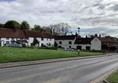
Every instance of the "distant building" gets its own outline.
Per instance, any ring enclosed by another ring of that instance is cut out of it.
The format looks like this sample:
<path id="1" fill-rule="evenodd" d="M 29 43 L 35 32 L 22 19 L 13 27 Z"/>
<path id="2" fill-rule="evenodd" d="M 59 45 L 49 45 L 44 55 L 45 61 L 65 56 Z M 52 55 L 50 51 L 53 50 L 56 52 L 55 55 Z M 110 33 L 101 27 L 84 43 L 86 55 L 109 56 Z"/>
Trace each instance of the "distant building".
<path id="1" fill-rule="evenodd" d="M 88 50 L 95 50 L 100 51 L 104 49 L 104 47 L 104 46 L 108 47 L 106 48 L 105 49 L 110 50 L 109 48 L 113 47 L 117 48 L 118 46 L 118 41 L 112 37 L 108 36 L 104 37 L 98 37 L 96 36 L 94 37 L 90 38 L 92 37 L 86 38 L 88 37 L 84 38 L 77 38 L 75 42 L 76 46 L 77 44 L 77 49 Z"/>
<path id="2" fill-rule="evenodd" d="M 100 37 L 96 36 L 88 37 L 82 38 L 84 37 L 79 37 L 71 35 L 67 36 L 59 36 L 55 37 L 55 42 L 56 42 L 58 47 L 63 48 L 71 48 L 83 50 L 95 50 L 99 51 L 103 50 L 104 45 L 108 47 L 108 48 L 113 47 L 117 48 L 118 46 L 118 41 L 112 37 L 108 36 L 104 37 L 98 36 Z"/>

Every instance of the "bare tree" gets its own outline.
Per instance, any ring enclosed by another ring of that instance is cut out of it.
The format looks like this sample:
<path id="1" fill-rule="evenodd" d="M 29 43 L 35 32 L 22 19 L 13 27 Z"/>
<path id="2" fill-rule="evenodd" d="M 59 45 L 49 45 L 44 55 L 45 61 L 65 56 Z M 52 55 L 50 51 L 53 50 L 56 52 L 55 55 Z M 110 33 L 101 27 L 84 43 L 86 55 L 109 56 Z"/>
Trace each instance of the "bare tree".
<path id="1" fill-rule="evenodd" d="M 68 30 L 72 27 L 68 24 L 66 23 L 58 23 L 60 24 L 51 25 L 48 27 L 52 30 L 50 30 L 53 35 L 68 35 L 66 34 L 70 31 Z"/>

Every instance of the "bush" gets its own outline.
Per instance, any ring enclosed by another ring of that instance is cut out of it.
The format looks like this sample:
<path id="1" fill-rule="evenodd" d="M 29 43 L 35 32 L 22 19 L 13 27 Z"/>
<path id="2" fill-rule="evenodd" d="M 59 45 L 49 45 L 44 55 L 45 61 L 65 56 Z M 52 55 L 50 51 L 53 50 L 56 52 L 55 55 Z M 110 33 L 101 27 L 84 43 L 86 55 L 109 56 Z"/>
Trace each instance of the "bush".
<path id="1" fill-rule="evenodd" d="M 22 44 L 22 47 L 26 47 L 26 45 L 24 44 Z"/>
<path id="2" fill-rule="evenodd" d="M 36 46 L 34 45 L 39 44 L 39 42 L 35 37 L 32 44 L 31 42 L 31 46 Z"/>
<path id="3" fill-rule="evenodd" d="M 83 52 L 101 52 L 103 51 L 93 50 L 80 50 Z"/>

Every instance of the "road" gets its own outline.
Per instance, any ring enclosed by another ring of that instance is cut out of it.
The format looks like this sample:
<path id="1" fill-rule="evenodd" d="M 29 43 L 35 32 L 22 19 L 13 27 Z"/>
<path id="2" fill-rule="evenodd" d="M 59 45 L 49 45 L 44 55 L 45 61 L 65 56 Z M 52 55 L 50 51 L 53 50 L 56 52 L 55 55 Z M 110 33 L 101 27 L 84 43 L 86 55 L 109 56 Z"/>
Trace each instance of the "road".
<path id="1" fill-rule="evenodd" d="M 77 60 L 67 61 L 51 63 L 42 64 L 26 66 L 19 67 L 9 68 L 0 69 L 0 83 L 89 83 L 93 80 L 94 80 L 100 76 L 106 73 L 114 68 L 118 66 L 118 55 L 116 54 L 114 54 L 114 55 L 102 57 L 94 58 L 83 59 Z"/>

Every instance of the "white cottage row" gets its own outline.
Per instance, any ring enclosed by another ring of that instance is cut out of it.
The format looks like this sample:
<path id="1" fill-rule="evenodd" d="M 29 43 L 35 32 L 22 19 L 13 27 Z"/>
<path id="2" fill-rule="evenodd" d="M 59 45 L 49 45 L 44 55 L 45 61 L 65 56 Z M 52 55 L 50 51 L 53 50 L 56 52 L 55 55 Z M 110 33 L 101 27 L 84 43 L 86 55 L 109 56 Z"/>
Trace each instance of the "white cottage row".
<path id="1" fill-rule="evenodd" d="M 0 46 L 4 46 L 15 45 L 22 45 L 20 44 L 27 46 L 31 46 L 35 38 L 38 42 L 39 43 L 35 45 L 38 46 L 40 46 L 38 47 L 45 46 L 53 46 L 54 44 L 54 37 L 49 33 L 36 31 L 24 30 L 15 30 L 11 29 L 1 28 L 0 31 Z"/>

